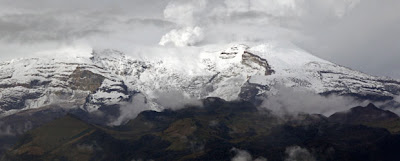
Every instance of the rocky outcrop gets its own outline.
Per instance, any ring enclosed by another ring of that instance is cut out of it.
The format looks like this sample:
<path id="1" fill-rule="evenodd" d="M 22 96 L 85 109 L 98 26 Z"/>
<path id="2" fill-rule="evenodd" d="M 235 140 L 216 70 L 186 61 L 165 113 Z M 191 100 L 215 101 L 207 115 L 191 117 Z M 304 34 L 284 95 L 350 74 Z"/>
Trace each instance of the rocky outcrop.
<path id="1" fill-rule="evenodd" d="M 94 92 L 101 86 L 105 78 L 105 77 L 99 74 L 96 74 L 88 70 L 82 69 L 81 67 L 77 67 L 71 75 L 69 76 L 70 78 L 69 82 L 70 84 L 71 89 L 76 90 L 80 90 Z"/>
<path id="2" fill-rule="evenodd" d="M 260 70 L 259 67 L 264 68 L 265 72 L 265 75 L 270 75 L 274 73 L 275 71 L 271 68 L 266 59 L 261 58 L 261 57 L 246 51 L 245 51 L 242 56 L 242 64 L 246 65 L 252 68 Z"/>

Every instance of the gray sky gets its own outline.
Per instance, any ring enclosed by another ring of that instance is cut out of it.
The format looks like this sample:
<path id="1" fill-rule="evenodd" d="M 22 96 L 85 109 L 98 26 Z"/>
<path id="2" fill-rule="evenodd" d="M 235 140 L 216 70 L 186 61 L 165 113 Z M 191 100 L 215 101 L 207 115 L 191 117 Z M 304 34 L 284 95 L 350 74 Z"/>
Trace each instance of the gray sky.
<path id="1" fill-rule="evenodd" d="M 396 0 L 260 0 L 119 0 L 115 1 L 103 0 L 37 0 L 33 1 L 25 0 L 0 0 L 0 61 L 21 57 L 33 56 L 38 53 L 50 53 L 61 49 L 88 48 L 100 49 L 105 48 L 112 48 L 132 53 L 133 48 L 148 48 L 157 47 L 162 38 L 166 44 L 202 46 L 208 44 L 251 41 L 252 42 L 261 42 L 269 40 L 278 40 L 289 41 L 307 50 L 313 54 L 336 63 L 374 75 L 388 76 L 400 79 L 400 40 L 400 1 Z"/>

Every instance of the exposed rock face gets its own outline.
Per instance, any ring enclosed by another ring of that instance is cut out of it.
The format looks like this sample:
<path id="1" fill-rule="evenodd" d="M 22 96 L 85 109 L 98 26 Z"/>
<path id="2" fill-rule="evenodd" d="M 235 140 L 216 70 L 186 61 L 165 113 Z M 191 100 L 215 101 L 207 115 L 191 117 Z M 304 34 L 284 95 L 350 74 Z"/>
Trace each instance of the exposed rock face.
<path id="1" fill-rule="evenodd" d="M 101 86 L 105 78 L 104 76 L 97 74 L 87 70 L 85 70 L 79 67 L 78 66 L 70 76 L 70 86 L 72 90 L 80 90 L 94 92 Z"/>
<path id="2" fill-rule="evenodd" d="M 262 100 L 257 100 L 256 96 L 257 97 L 259 97 L 264 95 L 263 91 L 268 91 L 269 89 L 269 87 L 264 85 L 254 84 L 247 82 L 242 86 L 241 91 L 239 94 L 239 97 L 243 100 L 249 101 L 251 102 L 255 102 L 253 103 L 258 104 L 262 103 Z"/>
<path id="3" fill-rule="evenodd" d="M 236 57 L 242 53 L 249 49 L 249 47 L 245 45 L 239 44 L 241 45 L 235 45 L 229 48 L 222 52 L 221 53 L 219 56 L 219 58 L 224 59 L 232 59 Z"/>
<path id="4" fill-rule="evenodd" d="M 112 83 L 106 92 L 117 93 L 122 92 L 121 95 L 128 94 L 127 89 L 117 90 L 113 90 L 113 82 L 120 83 L 122 82 L 110 77 L 106 77 L 108 72 L 102 68 L 92 63 L 90 59 L 82 58 L 78 58 L 62 60 L 44 58 L 42 59 L 22 59 L 11 62 L 0 67 L 0 72 L 10 76 L 0 78 L 0 86 L 3 90 L 0 91 L 0 113 L 3 115 L 9 115 L 17 112 L 23 110 L 33 109 L 52 105 L 61 106 L 67 108 L 76 108 L 83 107 L 84 104 L 92 104 L 86 99 L 90 94 L 94 94 L 97 90 L 104 91 L 99 89 L 107 83 Z M 113 104 L 119 104 L 116 100 Z M 130 96 L 124 96 L 127 98 Z"/>
<path id="5" fill-rule="evenodd" d="M 261 67 L 264 68 L 265 72 L 265 75 L 270 75 L 274 73 L 274 70 L 272 69 L 271 68 L 267 61 L 267 60 L 264 59 L 260 57 L 249 52 L 245 51 L 242 56 L 242 64 L 243 64 L 255 69 L 260 70 L 259 68 Z"/>

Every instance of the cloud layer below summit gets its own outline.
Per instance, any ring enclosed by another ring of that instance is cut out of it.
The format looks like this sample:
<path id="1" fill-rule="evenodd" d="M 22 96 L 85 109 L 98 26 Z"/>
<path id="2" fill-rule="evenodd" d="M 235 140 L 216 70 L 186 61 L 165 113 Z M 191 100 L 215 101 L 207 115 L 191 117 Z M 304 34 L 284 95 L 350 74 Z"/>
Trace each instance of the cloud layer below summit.
<path id="1" fill-rule="evenodd" d="M 34 2 L 19 0 L 0 0 L 0 61 L 20 57 L 28 57 L 49 53 L 61 49 L 75 48 L 80 51 L 84 50 L 88 47 L 97 49 L 110 48 L 121 50 L 129 54 L 145 48 L 158 48 L 160 44 L 172 49 L 176 46 L 201 46 L 211 44 L 223 44 L 235 42 L 257 42 L 261 43 L 267 40 L 276 40 L 289 41 L 307 50 L 316 55 L 339 64 L 351 67 L 371 74 L 389 76 L 400 78 L 400 72 L 396 70 L 400 65 L 396 60 L 400 60 L 400 48 L 397 44 L 400 33 L 400 15 L 396 13 L 400 8 L 400 2 L 395 0 L 380 1 L 376 0 L 249 0 L 138 0 L 131 1 L 125 0 L 114 2 L 102 0 L 98 1 L 91 0 L 85 1 L 72 0 L 67 2 L 60 0 L 39 0 Z"/>

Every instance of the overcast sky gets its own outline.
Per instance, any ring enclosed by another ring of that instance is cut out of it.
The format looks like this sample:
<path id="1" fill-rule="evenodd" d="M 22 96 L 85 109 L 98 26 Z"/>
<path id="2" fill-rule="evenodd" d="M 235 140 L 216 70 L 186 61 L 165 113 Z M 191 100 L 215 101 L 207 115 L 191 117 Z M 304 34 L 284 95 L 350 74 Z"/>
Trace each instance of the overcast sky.
<path id="1" fill-rule="evenodd" d="M 315 55 L 333 62 L 374 75 L 385 76 L 400 78 L 400 0 L 245 0 L 118 0 L 114 1 L 104 0 L 24 0 L 0 0 L 0 61 L 8 60 L 14 58 L 32 56 L 42 53 L 50 54 L 59 51 L 66 51 L 71 54 L 78 54 L 88 52 L 92 49 L 114 48 L 129 53 L 138 48 L 157 48 L 161 45 L 181 47 L 186 46 L 199 46 L 218 43 L 245 42 L 261 42 L 271 40 L 289 41 L 310 52 Z"/>

